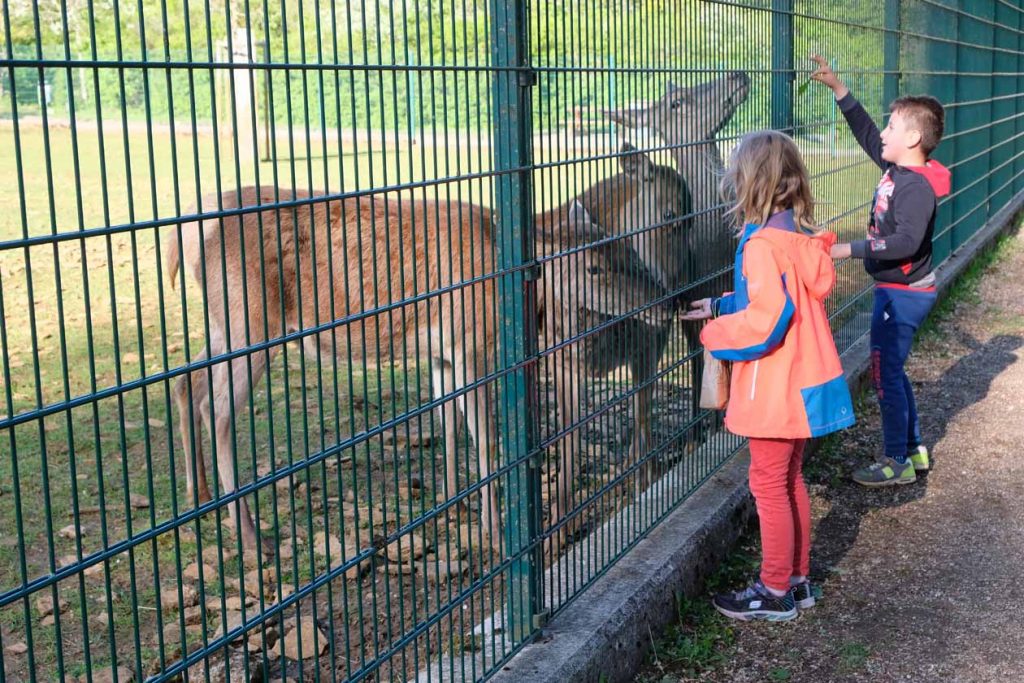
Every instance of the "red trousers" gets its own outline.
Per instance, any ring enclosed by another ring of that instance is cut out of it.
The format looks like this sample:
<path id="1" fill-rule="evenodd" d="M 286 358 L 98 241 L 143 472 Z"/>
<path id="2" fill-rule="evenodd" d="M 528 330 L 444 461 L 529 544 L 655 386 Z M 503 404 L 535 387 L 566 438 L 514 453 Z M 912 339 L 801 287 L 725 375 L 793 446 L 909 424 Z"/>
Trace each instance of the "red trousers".
<path id="1" fill-rule="evenodd" d="M 751 458 L 749 474 L 750 489 L 755 498 L 760 524 L 762 547 L 761 581 L 765 586 L 777 590 L 789 590 L 790 576 L 807 576 L 809 572 L 810 540 L 810 503 L 802 472 L 802 458 L 806 439 L 764 439 L 750 438 L 749 443 Z"/>

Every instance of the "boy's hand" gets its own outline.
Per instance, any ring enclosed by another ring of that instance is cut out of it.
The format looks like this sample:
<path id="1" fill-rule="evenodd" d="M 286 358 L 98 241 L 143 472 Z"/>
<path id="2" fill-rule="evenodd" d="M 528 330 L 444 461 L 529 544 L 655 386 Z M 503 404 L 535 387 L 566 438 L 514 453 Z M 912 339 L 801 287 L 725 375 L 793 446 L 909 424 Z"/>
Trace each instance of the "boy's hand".
<path id="1" fill-rule="evenodd" d="M 841 259 L 850 258 L 852 254 L 851 245 L 848 243 L 839 243 L 833 245 L 830 249 L 830 255 L 832 259 Z"/>
<path id="2" fill-rule="evenodd" d="M 693 309 L 681 315 L 682 320 L 704 320 L 712 317 L 711 302 L 711 298 L 707 298 L 690 302 L 690 308 Z"/>
<path id="3" fill-rule="evenodd" d="M 811 59 L 817 64 L 818 68 L 810 75 L 810 79 L 820 82 L 832 90 L 837 100 L 842 99 L 849 91 L 845 84 L 838 78 L 825 58 L 819 55 L 811 55 Z"/>

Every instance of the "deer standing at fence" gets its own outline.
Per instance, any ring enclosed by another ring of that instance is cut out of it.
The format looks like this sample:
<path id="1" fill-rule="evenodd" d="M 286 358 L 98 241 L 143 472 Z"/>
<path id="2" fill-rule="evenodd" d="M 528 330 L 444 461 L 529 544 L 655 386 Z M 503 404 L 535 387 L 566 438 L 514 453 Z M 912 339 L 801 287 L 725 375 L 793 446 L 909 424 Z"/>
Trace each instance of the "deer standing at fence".
<path id="1" fill-rule="evenodd" d="M 650 128 L 669 146 L 676 168 L 688 185 L 693 198 L 694 221 L 687 233 L 688 237 L 686 264 L 680 279 L 662 282 L 668 289 L 677 289 L 691 282 L 699 283 L 687 291 L 687 297 L 692 300 L 721 295 L 721 281 L 708 276 L 731 266 L 734 254 L 734 243 L 730 240 L 724 217 L 725 207 L 718 191 L 718 184 L 724 167 L 723 158 L 715 138 L 750 94 L 750 78 L 745 72 L 733 72 L 706 83 L 691 87 L 680 87 L 669 81 L 665 95 L 651 105 L 641 109 L 606 111 L 606 116 L 618 124 L 632 128 Z M 684 330 L 690 352 L 699 347 L 699 323 L 684 323 Z M 694 399 L 700 383 L 699 369 L 694 380 Z"/>
<path id="2" fill-rule="evenodd" d="M 554 355 L 554 377 L 561 428 L 579 423 L 585 401 L 585 377 L 601 377 L 620 367 L 628 366 L 634 390 L 632 427 L 627 464 L 640 465 L 637 480 L 641 489 L 650 481 L 652 463 L 642 461 L 651 440 L 652 395 L 659 362 L 670 338 L 673 314 L 664 283 L 679 278 L 684 267 L 691 200 L 685 181 L 670 167 L 657 165 L 627 142 L 619 149 L 621 172 L 586 189 L 578 199 L 608 234 L 625 236 L 638 263 L 632 270 L 643 270 L 649 279 L 642 284 L 650 294 L 647 300 L 663 302 L 639 314 L 613 323 L 592 304 L 597 299 L 619 296 L 616 291 L 555 291 L 559 279 L 545 275 L 541 282 L 541 330 L 549 339 L 566 339 L 600 325 L 609 325 Z M 559 479 L 559 484 L 569 484 L 575 477 L 572 455 L 582 454 L 582 428 L 570 431 L 558 445 L 561 469 L 572 468 L 573 476 Z M 551 506 L 553 521 L 571 506 L 571 490 L 560 488 Z M 550 220 L 542 214 L 536 218 L 539 227 Z"/>
<path id="3" fill-rule="evenodd" d="M 173 390 L 185 452 L 188 494 L 203 503 L 211 499 L 206 477 L 201 434 L 203 425 L 216 444 L 218 474 L 225 494 L 236 490 L 236 459 L 232 420 L 280 347 L 273 340 L 317 326 L 333 327 L 302 337 L 306 350 L 318 347 L 346 362 L 358 359 L 384 361 L 388 349 L 419 349 L 430 360 L 436 399 L 458 394 L 443 404 L 449 493 L 454 496 L 456 444 L 455 402 L 464 418 L 477 452 L 479 478 L 487 479 L 499 452 L 489 385 L 476 386 L 496 365 L 494 249 L 490 211 L 469 204 L 387 199 L 379 195 L 309 203 L 309 194 L 250 187 L 205 198 L 202 205 L 240 213 L 185 224 L 172 230 L 165 249 L 172 284 L 182 261 L 202 288 L 210 318 L 207 345 L 194 359 L 200 361 L 269 341 L 266 349 L 212 364 L 210 370 L 198 369 L 177 381 Z M 589 301 L 602 316 L 618 317 L 637 311 L 652 295 L 623 264 L 631 264 L 626 240 L 612 240 L 588 251 L 589 267 L 570 274 L 572 286 L 593 292 L 615 292 Z M 583 208 L 547 215 L 545 244 L 554 249 L 567 244 L 578 245 L 603 234 Z M 500 541 L 497 488 L 489 483 L 482 487 L 481 523 L 492 545 Z M 229 508 L 246 548 L 256 548 L 256 529 L 245 497 Z M 554 259 L 544 269 L 548 278 L 563 277 Z M 351 332 L 375 343 L 348 346 Z M 651 191 L 659 184 L 644 179 L 637 192 Z M 300 206 L 277 208 L 275 202 L 300 201 Z M 553 519 L 566 509 L 553 506 Z M 558 491 L 568 491 L 568 485 L 559 480 Z M 571 467 L 558 474 L 568 478 Z"/>

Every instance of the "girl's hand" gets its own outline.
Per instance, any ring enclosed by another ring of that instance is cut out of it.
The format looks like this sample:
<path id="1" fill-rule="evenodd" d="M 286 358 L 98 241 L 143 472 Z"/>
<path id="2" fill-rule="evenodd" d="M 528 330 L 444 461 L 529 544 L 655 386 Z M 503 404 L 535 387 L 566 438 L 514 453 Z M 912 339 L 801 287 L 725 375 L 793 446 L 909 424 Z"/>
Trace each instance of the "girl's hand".
<path id="1" fill-rule="evenodd" d="M 690 302 L 690 308 L 693 309 L 685 313 L 680 317 L 684 320 L 690 320 L 695 321 L 708 319 L 712 317 L 711 302 L 711 298 L 706 298 L 699 300 Z"/>
<path id="2" fill-rule="evenodd" d="M 819 55 L 811 55 L 811 60 L 817 64 L 818 68 L 810 75 L 810 79 L 820 82 L 832 90 L 837 100 L 842 99 L 850 91 L 843 82 L 838 78 L 825 58 Z"/>

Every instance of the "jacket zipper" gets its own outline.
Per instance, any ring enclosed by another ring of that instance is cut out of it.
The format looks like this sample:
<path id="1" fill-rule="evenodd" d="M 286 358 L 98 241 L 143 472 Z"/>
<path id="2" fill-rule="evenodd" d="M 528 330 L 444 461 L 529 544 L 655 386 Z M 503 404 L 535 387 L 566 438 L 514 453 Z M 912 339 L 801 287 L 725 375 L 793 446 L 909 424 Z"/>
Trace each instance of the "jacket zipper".
<path id="1" fill-rule="evenodd" d="M 756 385 L 758 373 L 759 365 L 759 360 L 755 361 L 753 377 L 751 388 L 750 396 L 750 400 L 753 401 L 755 397 Z"/>

